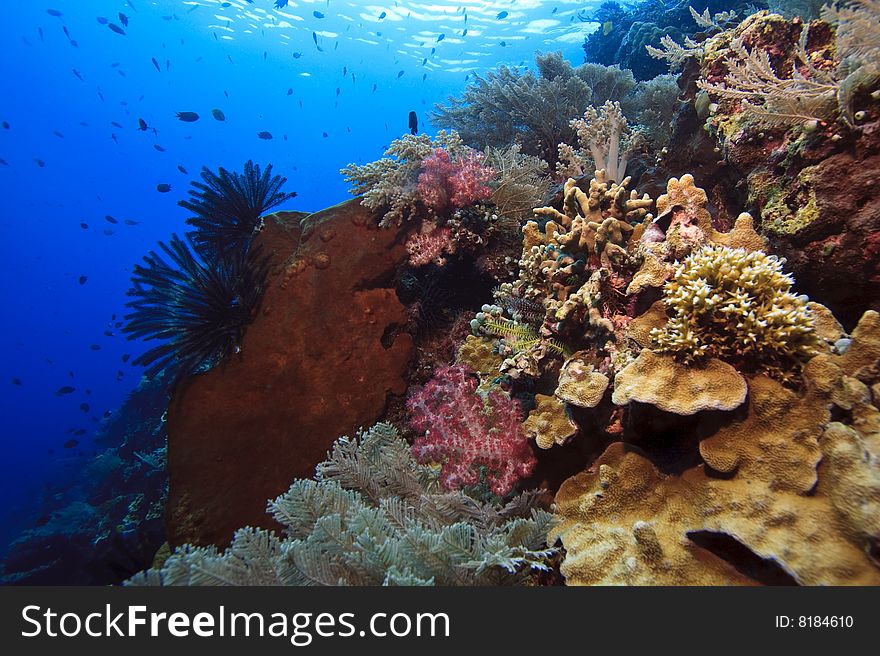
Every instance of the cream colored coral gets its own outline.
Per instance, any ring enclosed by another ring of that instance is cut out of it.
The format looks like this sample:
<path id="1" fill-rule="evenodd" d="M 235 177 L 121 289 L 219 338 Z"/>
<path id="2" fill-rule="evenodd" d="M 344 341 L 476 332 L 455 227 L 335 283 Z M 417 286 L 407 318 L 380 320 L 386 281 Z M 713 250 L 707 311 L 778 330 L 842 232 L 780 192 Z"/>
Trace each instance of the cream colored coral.
<path id="1" fill-rule="evenodd" d="M 637 358 L 618 373 L 615 378 L 612 400 L 616 405 L 625 405 L 632 401 L 650 404 L 664 411 L 680 415 L 691 415 L 704 410 L 731 410 L 740 406 L 746 398 L 747 388 L 745 380 L 732 366 L 716 359 L 710 359 L 702 363 L 689 365 L 678 362 L 671 355 L 659 354 L 644 348 Z"/>
<path id="2" fill-rule="evenodd" d="M 536 406 L 522 425 L 527 437 L 535 439 L 537 446 L 543 449 L 549 449 L 555 444 L 563 444 L 577 432 L 577 426 L 568 415 L 564 402 L 554 396 L 549 396 L 538 394 L 536 398 Z"/>
<path id="3" fill-rule="evenodd" d="M 664 289 L 664 299 L 671 316 L 664 328 L 653 332 L 653 348 L 659 352 L 672 353 L 688 363 L 711 357 L 739 363 L 747 359 L 750 365 L 783 379 L 790 378 L 802 363 L 817 353 L 818 339 L 805 298 L 789 292 L 793 280 L 782 272 L 782 263 L 778 258 L 760 252 L 717 246 L 706 246 L 693 253 L 680 264 Z"/>
<path id="4" fill-rule="evenodd" d="M 600 403 L 609 384 L 608 378 L 603 374 L 594 370 L 593 366 L 589 365 L 582 355 L 576 354 L 565 362 L 560 372 L 557 388 L 554 394 L 561 400 L 576 406 L 586 408 L 592 408 Z"/>

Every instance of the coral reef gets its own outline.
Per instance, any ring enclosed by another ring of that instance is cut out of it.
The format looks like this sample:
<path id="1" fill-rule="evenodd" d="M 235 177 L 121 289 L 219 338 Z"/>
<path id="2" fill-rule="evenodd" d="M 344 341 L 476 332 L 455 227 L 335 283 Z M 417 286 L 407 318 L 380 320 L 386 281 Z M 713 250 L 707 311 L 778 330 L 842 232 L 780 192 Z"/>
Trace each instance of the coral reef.
<path id="1" fill-rule="evenodd" d="M 535 462 L 525 438 L 520 431 L 521 411 L 518 403 L 499 390 L 490 391 L 484 396 L 477 391 L 479 378 L 464 365 L 459 364 L 440 368 L 426 385 L 410 394 L 407 403 L 411 424 L 420 436 L 413 443 L 413 453 L 419 464 L 437 463 L 441 465 L 440 482 L 446 490 L 453 490 L 475 486 L 484 480 L 494 494 L 502 497 L 510 494 L 517 482 L 532 472 Z"/>
<path id="2" fill-rule="evenodd" d="M 645 140 L 641 131 L 632 130 L 622 113 L 619 103 L 608 101 L 597 109 L 589 106 L 582 117 L 571 121 L 570 125 L 576 132 L 578 149 L 564 143 L 559 144 L 559 161 L 557 165 L 557 173 L 564 178 L 578 178 L 589 172 L 604 170 L 607 178 L 612 181 L 620 181 L 624 179 L 628 161 L 632 152 L 644 146 Z"/>
<path id="3" fill-rule="evenodd" d="M 804 369 L 806 391 L 799 394 L 762 375 L 750 379 L 747 415 L 700 441 L 700 452 L 707 463 L 676 474 L 662 474 L 644 455 L 622 443 L 612 444 L 588 471 L 565 482 L 556 497 L 556 509 L 562 521 L 549 538 L 561 537 L 568 554 L 561 568 L 569 584 L 751 584 L 761 579 L 760 569 L 734 568 L 718 536 L 734 540 L 794 582 L 808 585 L 873 584 L 880 582 L 880 568 L 872 557 L 878 537 L 876 515 L 870 512 L 880 500 L 876 439 L 880 412 L 867 387 L 878 373 L 859 365 L 880 359 L 880 315 L 868 311 L 854 332 L 847 355 L 817 355 Z M 852 413 L 851 420 L 831 421 L 828 403 Z M 707 535 L 717 536 L 713 543 L 700 540 Z"/>
<path id="4" fill-rule="evenodd" d="M 182 547 L 170 556 L 161 568 L 149 570 L 128 581 L 135 585 L 506 585 L 526 582 L 532 572 L 545 570 L 555 550 L 544 546 L 546 532 L 553 522 L 550 514 L 535 507 L 533 494 L 519 495 L 502 507 L 476 501 L 460 492 L 444 492 L 432 470 L 414 462 L 409 446 L 390 424 L 378 424 L 353 438 L 342 438 L 334 443 L 328 459 L 318 464 L 313 480 L 296 480 L 284 494 L 269 502 L 269 512 L 286 529 L 284 538 L 261 529 L 243 528 L 236 532 L 230 547 L 221 553 L 215 548 Z"/>
<path id="5" fill-rule="evenodd" d="M 417 189 L 421 200 L 433 213 L 442 214 L 452 208 L 460 208 L 488 198 L 493 193 L 485 184 L 494 177 L 495 171 L 490 167 L 483 166 L 483 154 L 469 151 L 453 161 L 448 152 L 441 148 L 435 148 L 432 154 L 423 160 L 419 175 Z"/>

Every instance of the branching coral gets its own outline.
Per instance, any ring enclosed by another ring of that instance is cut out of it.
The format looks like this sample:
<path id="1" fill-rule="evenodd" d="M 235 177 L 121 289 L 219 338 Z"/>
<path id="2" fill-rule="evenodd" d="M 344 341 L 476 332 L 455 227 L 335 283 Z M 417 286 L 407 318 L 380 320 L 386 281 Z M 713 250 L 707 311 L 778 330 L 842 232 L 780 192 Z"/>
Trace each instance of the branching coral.
<path id="1" fill-rule="evenodd" d="M 287 180 L 279 175 L 272 176 L 272 164 L 268 165 L 264 171 L 250 160 L 244 164 L 244 173 L 230 172 L 220 166 L 216 174 L 204 166 L 200 174 L 205 183 L 193 181 L 189 200 L 178 201 L 180 205 L 196 214 L 186 222 L 196 228 L 193 238 L 194 243 L 201 253 L 212 259 L 234 257 L 247 251 L 252 239 L 261 225 L 261 214 L 295 196 L 295 192 L 285 193 L 280 190 Z"/>
<path id="2" fill-rule="evenodd" d="M 462 364 L 438 369 L 433 379 L 422 388 L 411 394 L 407 402 L 411 425 L 422 435 L 413 443 L 413 454 L 420 463 L 441 463 L 440 481 L 446 489 L 451 490 L 474 486 L 481 482 L 481 468 L 490 489 L 499 496 L 508 495 L 519 480 L 531 473 L 536 461 L 520 429 L 520 407 L 502 391 L 491 391 L 484 397 L 477 392 L 478 378 Z"/>
<path id="3" fill-rule="evenodd" d="M 597 109 L 591 106 L 584 113 L 582 118 L 571 120 L 570 125 L 576 131 L 578 146 L 577 150 L 564 142 L 559 144 L 559 161 L 556 173 L 563 177 L 582 177 L 585 173 L 603 170 L 608 179 L 619 182 L 624 179 L 628 160 L 632 153 L 646 144 L 641 130 L 632 130 L 623 114 L 619 103 L 609 101 Z"/>
<path id="4" fill-rule="evenodd" d="M 133 363 L 148 365 L 147 376 L 154 376 L 164 369 L 171 369 L 177 374 L 195 373 L 215 365 L 222 357 L 238 348 L 246 324 L 250 322 L 259 302 L 268 268 L 267 260 L 252 248 L 248 254 L 238 252 L 216 262 L 210 262 L 195 254 L 188 245 L 194 240 L 189 234 L 186 241 L 174 235 L 168 244 L 160 242 L 159 246 L 170 262 L 154 251 L 144 257 L 145 265 L 136 264 L 133 269 L 132 288 L 127 294 L 135 299 L 126 304 L 133 311 L 125 317 L 128 322 L 124 329 L 131 339 L 137 338 L 167 340 L 137 358 Z"/>
<path id="5" fill-rule="evenodd" d="M 791 293 L 792 279 L 782 272 L 782 263 L 778 258 L 759 252 L 713 245 L 704 247 L 688 256 L 677 268 L 673 277 L 665 286 L 665 302 L 672 315 L 664 328 L 653 331 L 655 351 L 673 353 L 688 362 L 716 357 L 739 366 L 765 371 L 784 380 L 817 351 L 818 341 L 805 297 Z"/>
<path id="6" fill-rule="evenodd" d="M 379 424 L 353 439 L 342 438 L 335 443 L 328 459 L 317 466 L 315 480 L 296 480 L 285 494 L 269 502 L 269 511 L 285 528 L 285 537 L 253 528 L 239 529 L 227 551 L 185 545 L 168 558 L 160 569 L 149 570 L 129 580 L 128 585 L 498 585 L 524 583 L 532 571 L 548 569 L 547 561 L 556 551 L 544 547 L 545 534 L 552 524 L 552 515 L 535 507 L 535 493 L 517 496 L 502 507 L 476 501 L 460 492 L 441 491 L 435 472 L 414 462 L 409 447 L 391 424 Z"/>
<path id="7" fill-rule="evenodd" d="M 496 171 L 496 177 L 488 183 L 491 190 L 491 203 L 495 205 L 499 214 L 519 221 L 531 216 L 532 209 L 543 202 L 550 188 L 549 180 L 544 175 L 547 169 L 547 163 L 539 158 L 521 153 L 519 144 L 515 144 L 504 149 L 489 147 L 486 151 L 486 163 Z"/>

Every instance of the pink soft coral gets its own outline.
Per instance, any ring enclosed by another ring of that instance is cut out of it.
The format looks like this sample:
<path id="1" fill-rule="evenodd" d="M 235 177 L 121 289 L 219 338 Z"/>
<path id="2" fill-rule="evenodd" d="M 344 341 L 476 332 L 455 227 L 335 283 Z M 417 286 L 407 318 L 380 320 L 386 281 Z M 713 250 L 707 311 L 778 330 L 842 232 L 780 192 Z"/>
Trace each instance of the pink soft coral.
<path id="1" fill-rule="evenodd" d="M 463 156 L 453 160 L 444 148 L 435 148 L 433 153 L 422 162 L 422 169 L 418 181 L 418 190 L 424 204 L 439 214 L 449 209 L 465 207 L 477 201 L 488 199 L 492 191 L 484 184 L 494 177 L 495 171 L 490 167 L 483 166 L 483 157 L 480 153 L 470 150 Z"/>
<path id="2" fill-rule="evenodd" d="M 447 227 L 435 228 L 425 233 L 414 233 L 407 239 L 406 246 L 409 256 L 409 264 L 414 267 L 420 267 L 433 262 L 441 266 L 445 264 L 444 254 L 451 254 L 455 252 L 456 248 L 451 229 Z"/>
<path id="3" fill-rule="evenodd" d="M 407 402 L 411 424 L 416 431 L 425 434 L 415 441 L 412 448 L 415 459 L 421 463 L 437 462 L 442 465 L 440 479 L 442 486 L 449 490 L 476 485 L 480 479 L 480 466 L 485 468 L 487 482 L 494 493 L 500 496 L 509 494 L 518 480 L 531 474 L 537 461 L 521 429 L 519 404 L 500 391 L 490 392 L 485 399 L 477 392 L 478 379 L 471 370 L 461 364 L 439 368 L 433 379 L 410 396 Z"/>

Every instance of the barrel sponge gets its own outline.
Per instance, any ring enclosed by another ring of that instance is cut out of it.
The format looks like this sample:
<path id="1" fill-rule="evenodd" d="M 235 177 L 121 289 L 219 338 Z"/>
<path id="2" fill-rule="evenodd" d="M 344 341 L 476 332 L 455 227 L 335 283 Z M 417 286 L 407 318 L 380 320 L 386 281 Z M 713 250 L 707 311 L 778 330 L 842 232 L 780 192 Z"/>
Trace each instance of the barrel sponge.
<path id="1" fill-rule="evenodd" d="M 527 437 L 535 439 L 537 446 L 542 449 L 549 449 L 555 444 L 562 444 L 577 432 L 577 426 L 568 415 L 564 402 L 556 397 L 538 394 L 536 398 L 536 406 L 522 425 Z"/>
<path id="2" fill-rule="evenodd" d="M 747 386 L 742 376 L 730 365 L 714 358 L 698 363 L 689 365 L 677 361 L 672 355 L 656 353 L 648 349 L 643 349 L 637 358 L 616 374 L 612 401 L 618 405 L 625 405 L 632 401 L 650 404 L 664 411 L 680 415 L 691 415 L 704 410 L 732 410 L 742 405 L 746 398 Z"/>
<path id="3" fill-rule="evenodd" d="M 709 357 L 740 363 L 783 380 L 791 378 L 799 369 L 800 365 L 818 352 L 819 340 L 814 325 L 813 312 L 807 307 L 807 298 L 791 293 L 792 279 L 782 272 L 783 260 L 759 251 L 710 245 L 696 251 L 682 261 L 664 288 L 664 300 L 671 316 L 665 327 L 654 332 L 653 350 L 675 354 L 681 361 L 690 362 Z"/>
<path id="4" fill-rule="evenodd" d="M 582 358 L 575 355 L 565 362 L 561 370 L 555 395 L 561 400 L 579 407 L 590 408 L 597 406 L 602 399 L 609 384 L 608 378 L 603 374 L 597 371 Z"/>

